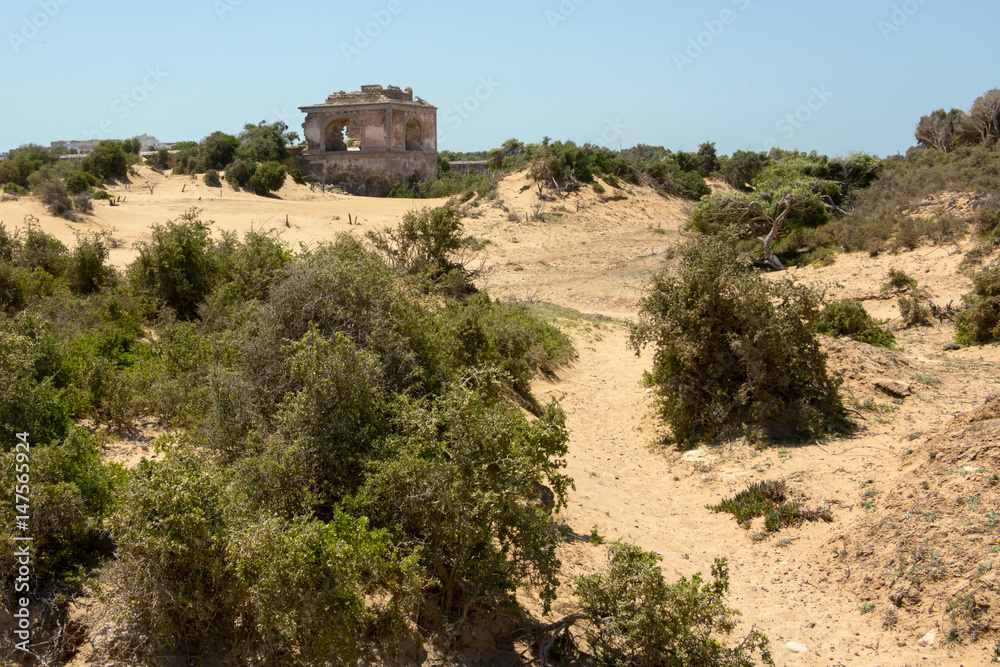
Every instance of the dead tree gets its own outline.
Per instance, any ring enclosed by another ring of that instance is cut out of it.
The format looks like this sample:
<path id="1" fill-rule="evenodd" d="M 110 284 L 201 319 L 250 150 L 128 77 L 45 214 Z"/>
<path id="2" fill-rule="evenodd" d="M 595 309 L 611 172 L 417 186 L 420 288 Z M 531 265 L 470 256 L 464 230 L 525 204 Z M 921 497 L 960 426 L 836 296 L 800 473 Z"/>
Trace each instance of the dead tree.
<path id="1" fill-rule="evenodd" d="M 778 204 L 776 208 L 776 214 L 773 218 L 765 213 L 759 202 L 752 202 L 746 210 L 746 215 L 752 216 L 743 225 L 743 233 L 749 238 L 753 238 L 761 244 L 761 249 L 744 255 L 744 260 L 759 253 L 762 257 L 758 260 L 752 261 L 763 263 L 781 272 L 785 268 L 773 251 L 772 246 L 781 232 L 785 221 L 792 208 L 791 197 L 784 197 Z"/>

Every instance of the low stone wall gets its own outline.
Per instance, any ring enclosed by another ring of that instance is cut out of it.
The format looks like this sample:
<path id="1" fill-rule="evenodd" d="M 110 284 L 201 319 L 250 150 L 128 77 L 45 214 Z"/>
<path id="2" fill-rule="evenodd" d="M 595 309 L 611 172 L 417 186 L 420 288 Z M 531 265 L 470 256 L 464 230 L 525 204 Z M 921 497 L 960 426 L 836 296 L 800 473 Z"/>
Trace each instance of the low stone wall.
<path id="1" fill-rule="evenodd" d="M 487 174 L 489 171 L 489 165 L 488 161 L 467 161 L 463 162 L 450 162 L 450 169 L 452 173 L 463 175 L 472 174 Z"/>
<path id="2" fill-rule="evenodd" d="M 334 172 L 351 171 L 362 173 L 373 173 L 388 179 L 408 180 L 415 174 L 419 181 L 437 178 L 437 161 L 436 154 L 422 153 L 406 153 L 384 152 L 372 153 L 357 151 L 310 153 L 306 151 L 297 157 L 298 167 L 306 179 L 323 183 L 325 177 Z"/>

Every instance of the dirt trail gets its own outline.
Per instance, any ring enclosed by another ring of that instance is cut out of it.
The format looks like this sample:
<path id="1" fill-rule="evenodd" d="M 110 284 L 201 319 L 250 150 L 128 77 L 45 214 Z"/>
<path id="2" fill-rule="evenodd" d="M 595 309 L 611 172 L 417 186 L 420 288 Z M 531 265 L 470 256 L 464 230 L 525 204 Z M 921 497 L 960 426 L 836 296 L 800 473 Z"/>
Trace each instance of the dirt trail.
<path id="1" fill-rule="evenodd" d="M 988 647 L 981 645 L 963 650 L 918 647 L 916 633 L 883 631 L 881 614 L 861 614 L 861 601 L 842 586 L 851 576 L 850 567 L 833 566 L 829 556 L 838 547 L 840 535 L 864 512 L 859 503 L 859 486 L 868 479 L 887 480 L 897 473 L 902 447 L 894 433 L 867 433 L 821 445 L 758 452 L 741 445 L 682 454 L 657 446 L 660 436 L 653 397 L 641 384 L 642 374 L 652 363 L 648 353 L 639 358 L 627 349 L 627 327 L 615 323 L 577 337 L 579 359 L 554 382 L 539 382 L 535 388 L 542 397 L 557 396 L 566 411 L 571 437 L 567 471 L 576 483 L 565 518 L 578 536 L 589 536 L 593 528 L 609 541 L 620 539 L 663 555 L 663 570 L 669 581 L 701 571 L 707 575 L 715 557 L 728 557 L 731 577 L 731 605 L 744 613 L 740 633 L 755 625 L 769 636 L 778 665 L 847 665 L 982 664 Z M 832 501 L 836 522 L 812 524 L 780 532 L 777 537 L 756 543 L 729 515 L 713 514 L 704 506 L 742 489 L 749 480 L 783 478 L 814 502 Z M 564 558 L 567 579 L 603 563 L 604 548 L 580 543 L 567 548 Z M 806 645 L 808 653 L 798 655 L 787 648 L 788 641 Z M 572 610 L 565 600 L 556 613 Z M 964 399 L 971 406 L 977 403 L 979 395 Z"/>

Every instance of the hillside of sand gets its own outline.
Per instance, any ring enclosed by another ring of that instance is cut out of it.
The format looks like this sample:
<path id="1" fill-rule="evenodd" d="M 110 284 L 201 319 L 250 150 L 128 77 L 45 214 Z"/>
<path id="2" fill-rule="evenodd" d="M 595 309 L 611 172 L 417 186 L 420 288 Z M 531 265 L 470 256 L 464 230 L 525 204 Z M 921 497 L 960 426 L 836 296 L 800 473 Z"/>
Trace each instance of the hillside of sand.
<path id="1" fill-rule="evenodd" d="M 1000 356 L 996 345 L 945 351 L 955 331 L 951 322 L 901 329 L 894 300 L 880 297 L 890 267 L 914 275 L 936 303 L 958 302 L 970 283 L 957 269 L 969 242 L 878 256 L 840 255 L 832 266 L 796 268 L 780 275 L 822 289 L 827 298 L 860 298 L 873 315 L 892 320 L 900 349 L 889 353 L 847 340 L 822 340 L 832 368 L 844 375 L 846 396 L 859 426 L 853 434 L 808 445 L 759 451 L 741 442 L 684 453 L 660 445 L 663 435 L 654 400 L 640 380 L 652 362 L 648 351 L 639 356 L 627 348 L 628 328 L 649 275 L 668 265 L 692 203 L 664 198 L 645 188 L 606 186 L 602 195 L 590 188 L 541 201 L 521 173 L 501 182 L 496 199 L 465 209 L 466 232 L 484 240 L 482 285 L 497 297 L 550 304 L 592 315 L 584 318 L 553 307 L 557 320 L 575 338 L 579 358 L 555 378 L 535 382 L 539 398 L 560 398 L 571 434 L 568 471 L 577 484 L 562 520 L 582 539 L 594 531 L 609 541 L 622 539 L 661 554 L 667 579 L 708 571 L 715 556 L 727 556 L 732 570 L 731 605 L 744 612 L 739 632 L 755 626 L 769 636 L 777 665 L 982 665 L 991 661 L 997 634 L 998 510 L 997 404 L 988 400 L 999 388 Z M 42 228 L 70 244 L 76 231 L 109 230 L 120 242 L 111 259 L 120 267 L 134 257 L 133 243 L 146 237 L 149 225 L 171 219 L 196 206 L 217 230 L 278 229 L 293 246 L 395 224 L 407 211 L 444 202 L 357 198 L 288 184 L 272 199 L 206 186 L 197 180 L 144 171 L 129 185 L 111 189 L 126 200 L 119 207 L 98 201 L 94 214 L 71 223 L 51 216 L 31 197 L 0 203 L 0 220 L 15 228 L 28 214 L 39 218 Z M 833 523 L 810 523 L 758 541 L 730 517 L 705 508 L 756 480 L 783 479 L 809 503 L 831 507 Z M 606 547 L 578 539 L 562 547 L 564 590 L 548 622 L 573 611 L 572 578 L 603 566 Z M 530 644 L 490 645 L 465 659 L 471 664 L 529 664 Z M 127 442 L 113 445 L 118 459 L 135 460 Z M 540 615 L 540 605 L 526 592 L 525 608 Z M 87 664 L 85 646 L 75 664 Z"/>

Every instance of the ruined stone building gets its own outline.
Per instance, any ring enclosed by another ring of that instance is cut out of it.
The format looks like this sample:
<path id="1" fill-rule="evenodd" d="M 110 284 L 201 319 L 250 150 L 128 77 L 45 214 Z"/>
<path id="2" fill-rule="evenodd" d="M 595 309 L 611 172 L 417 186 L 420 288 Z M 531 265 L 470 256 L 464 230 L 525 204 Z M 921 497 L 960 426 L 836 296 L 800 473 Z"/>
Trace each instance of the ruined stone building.
<path id="1" fill-rule="evenodd" d="M 325 183 L 334 173 L 347 171 L 373 173 L 391 179 L 434 179 L 437 175 L 437 108 L 420 99 L 414 100 L 412 88 L 402 90 L 394 86 L 366 85 L 358 92 L 339 92 L 329 96 L 324 104 L 299 107 L 307 115 L 302 127 L 309 147 L 296 158 L 304 177 Z"/>

